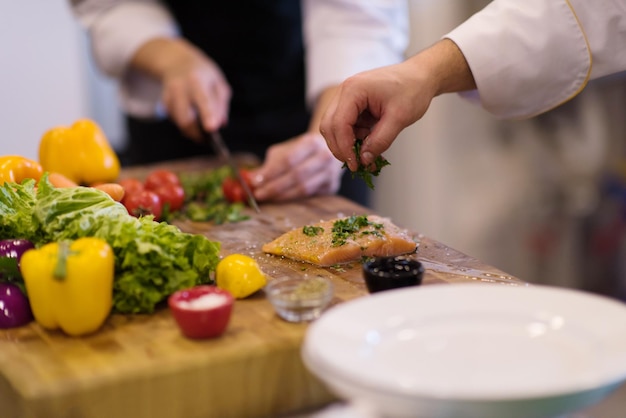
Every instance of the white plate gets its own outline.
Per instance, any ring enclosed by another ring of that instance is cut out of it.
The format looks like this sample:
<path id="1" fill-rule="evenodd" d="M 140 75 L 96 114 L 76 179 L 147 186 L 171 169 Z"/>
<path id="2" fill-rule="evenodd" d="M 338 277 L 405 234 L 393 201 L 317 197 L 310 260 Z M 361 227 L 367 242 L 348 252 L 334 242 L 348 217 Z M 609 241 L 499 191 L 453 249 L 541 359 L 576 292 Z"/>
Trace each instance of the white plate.
<path id="1" fill-rule="evenodd" d="M 545 286 L 520 287 L 483 284 L 441 284 L 382 292 L 335 306 L 310 326 L 307 332 L 302 352 L 305 365 L 339 396 L 350 401 L 367 404 L 385 415 L 431 417 L 525 417 L 550 417 L 579 409 L 598 401 L 626 380 L 626 305 L 611 299 L 579 291 Z"/>

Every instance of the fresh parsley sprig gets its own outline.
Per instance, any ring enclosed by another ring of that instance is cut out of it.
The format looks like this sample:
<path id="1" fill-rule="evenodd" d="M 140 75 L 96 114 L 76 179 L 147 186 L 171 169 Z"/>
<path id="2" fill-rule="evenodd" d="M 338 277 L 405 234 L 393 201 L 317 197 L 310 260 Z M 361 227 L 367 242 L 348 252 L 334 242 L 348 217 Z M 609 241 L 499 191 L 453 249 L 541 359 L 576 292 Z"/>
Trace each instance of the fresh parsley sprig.
<path id="1" fill-rule="evenodd" d="M 361 162 L 360 157 L 360 153 L 363 141 L 362 139 L 356 139 L 353 148 L 356 157 L 358 162 L 358 166 L 356 171 L 352 172 L 352 178 L 359 177 L 363 179 L 369 188 L 373 190 L 374 186 L 372 176 L 378 176 L 380 172 L 384 166 L 390 165 L 389 161 L 381 156 L 377 156 L 374 162 L 375 166 L 375 170 L 371 171 L 363 164 Z M 342 168 L 346 168 L 349 166 L 345 162 Z"/>
<path id="2" fill-rule="evenodd" d="M 302 232 L 307 236 L 312 237 L 323 233 L 324 231 L 323 227 L 315 226 L 310 226 L 306 225 L 308 226 L 303 226 Z"/>

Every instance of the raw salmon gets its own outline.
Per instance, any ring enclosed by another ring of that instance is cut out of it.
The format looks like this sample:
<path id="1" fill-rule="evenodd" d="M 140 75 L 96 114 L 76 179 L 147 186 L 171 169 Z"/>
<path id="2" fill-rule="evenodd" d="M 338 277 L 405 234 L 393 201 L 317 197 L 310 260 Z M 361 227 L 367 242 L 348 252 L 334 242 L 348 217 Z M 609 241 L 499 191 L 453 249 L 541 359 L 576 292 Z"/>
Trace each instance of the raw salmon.
<path id="1" fill-rule="evenodd" d="M 374 215 L 354 216 L 325 221 L 294 229 L 263 245 L 262 250 L 267 253 L 307 262 L 321 266 L 328 266 L 355 261 L 364 256 L 392 256 L 410 253 L 416 250 L 417 244 L 407 231 L 396 226 L 389 219 Z"/>

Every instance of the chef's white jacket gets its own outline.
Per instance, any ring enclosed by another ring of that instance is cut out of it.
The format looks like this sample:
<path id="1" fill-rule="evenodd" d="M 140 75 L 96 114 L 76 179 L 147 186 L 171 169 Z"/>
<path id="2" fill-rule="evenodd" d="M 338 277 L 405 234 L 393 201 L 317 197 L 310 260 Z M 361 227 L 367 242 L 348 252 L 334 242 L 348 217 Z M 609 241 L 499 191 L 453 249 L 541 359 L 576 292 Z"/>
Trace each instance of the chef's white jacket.
<path id="1" fill-rule="evenodd" d="M 467 94 L 479 100 L 484 108 L 500 118 L 525 118 L 545 112 L 564 103 L 579 93 L 591 79 L 626 70 L 626 0 L 494 0 L 489 5 L 445 36 L 456 43 L 466 58 L 477 84 L 477 94 Z"/>
<path id="2" fill-rule="evenodd" d="M 312 104 L 324 88 L 338 84 L 349 76 L 361 71 L 402 61 L 408 44 L 408 6 L 406 0 L 302 0 L 303 22 L 303 32 L 306 51 L 307 87 L 307 101 Z M 142 44 L 156 37 L 178 37 L 178 29 L 173 18 L 166 8 L 157 0 L 81 0 L 72 2 L 74 11 L 80 21 L 88 30 L 96 64 L 107 75 L 119 79 L 122 108 L 129 114 L 139 117 L 162 115 L 160 100 L 160 85 L 154 80 L 129 68 L 129 61 Z"/>

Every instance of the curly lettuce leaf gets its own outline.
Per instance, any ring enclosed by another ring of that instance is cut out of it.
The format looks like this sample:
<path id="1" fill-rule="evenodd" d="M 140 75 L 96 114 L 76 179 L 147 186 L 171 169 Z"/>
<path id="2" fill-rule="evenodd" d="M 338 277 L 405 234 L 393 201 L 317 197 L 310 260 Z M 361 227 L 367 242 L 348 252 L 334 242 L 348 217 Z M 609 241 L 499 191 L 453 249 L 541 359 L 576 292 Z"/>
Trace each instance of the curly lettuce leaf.
<path id="1" fill-rule="evenodd" d="M 27 239 L 33 242 L 41 242 L 40 232 L 34 224 L 33 213 L 36 200 L 36 195 L 35 180 L 29 179 L 20 184 L 6 182 L 0 186 L 0 228 L 0 239 L 15 239 L 20 238 Z"/>

